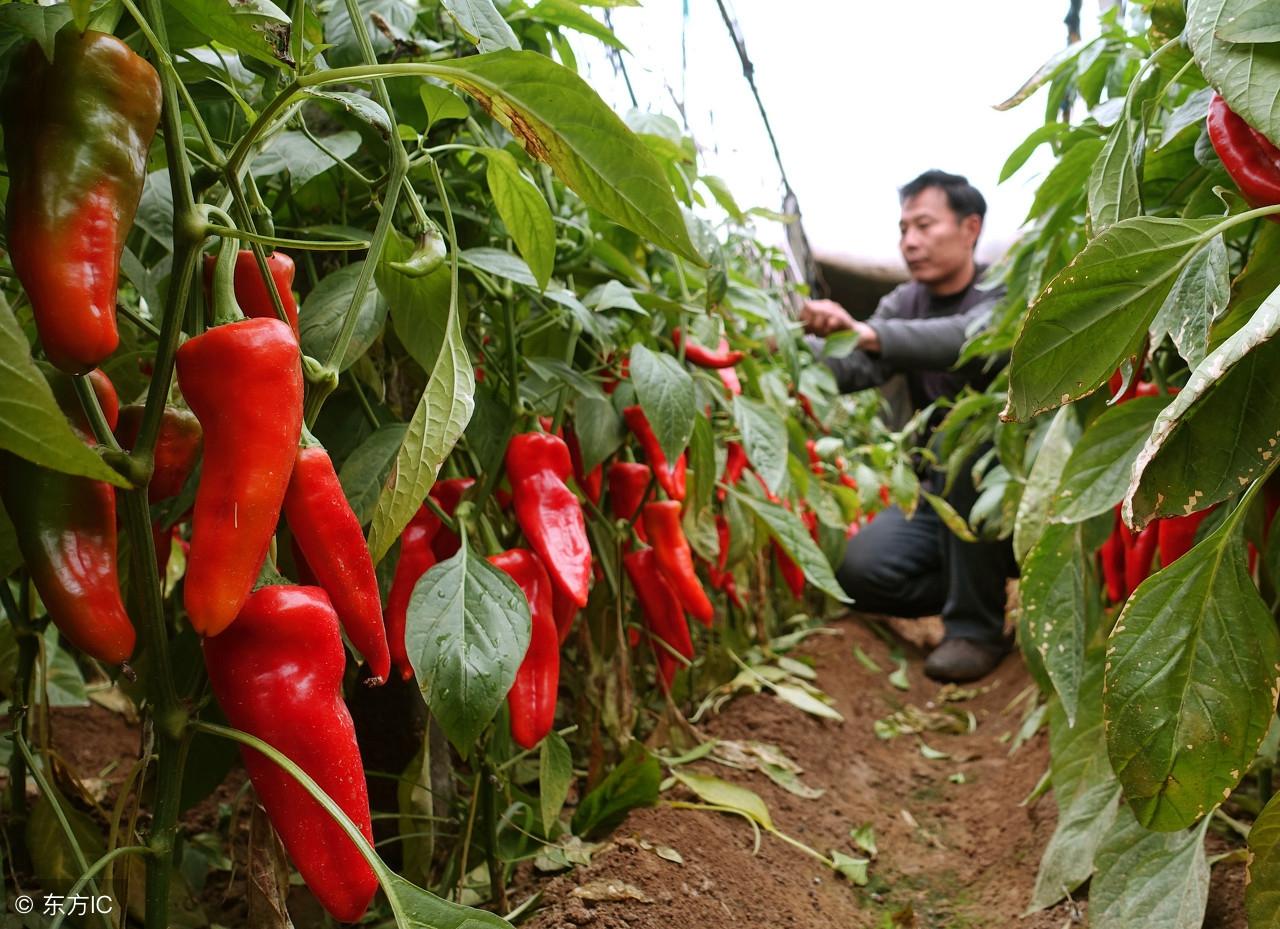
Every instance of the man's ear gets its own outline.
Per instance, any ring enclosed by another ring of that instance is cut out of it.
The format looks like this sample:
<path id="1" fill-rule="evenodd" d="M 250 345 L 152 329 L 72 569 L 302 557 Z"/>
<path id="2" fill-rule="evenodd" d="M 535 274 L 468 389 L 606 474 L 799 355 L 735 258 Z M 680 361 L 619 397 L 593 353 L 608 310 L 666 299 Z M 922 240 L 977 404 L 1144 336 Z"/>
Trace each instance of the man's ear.
<path id="1" fill-rule="evenodd" d="M 970 214 L 961 220 L 961 228 L 969 242 L 970 248 L 975 248 L 982 229 L 983 219 L 976 214 Z"/>

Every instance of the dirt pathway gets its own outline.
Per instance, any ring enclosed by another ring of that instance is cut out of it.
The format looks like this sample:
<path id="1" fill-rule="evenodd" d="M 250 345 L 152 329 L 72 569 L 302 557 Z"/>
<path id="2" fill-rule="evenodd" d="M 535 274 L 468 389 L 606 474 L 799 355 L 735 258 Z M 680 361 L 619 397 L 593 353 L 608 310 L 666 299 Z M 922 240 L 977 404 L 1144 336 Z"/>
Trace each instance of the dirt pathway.
<path id="1" fill-rule="evenodd" d="M 763 775 L 701 760 L 696 770 L 749 787 L 767 803 L 777 829 L 820 851 L 866 857 L 849 835 L 854 828 L 870 825 L 877 846 L 866 887 L 858 888 L 768 833 L 754 854 L 752 829 L 739 816 L 664 807 L 634 811 L 587 866 L 556 878 L 547 886 L 539 913 L 527 925 L 541 929 L 576 926 L 609 929 L 739 929 L 743 926 L 861 929 L 1003 927 L 1054 929 L 1083 924 L 1082 909 L 1067 904 L 1024 918 L 1042 851 L 1055 826 L 1056 810 L 1051 793 L 1024 805 L 1048 766 L 1047 735 L 1043 727 L 1011 753 L 1033 699 L 1031 680 L 1016 654 L 969 692 L 944 691 L 921 674 L 922 648 L 878 636 L 867 622 L 854 618 L 834 624 L 835 635 L 813 635 L 793 654 L 814 663 L 818 686 L 831 697 L 844 722 L 818 719 L 763 693 L 734 700 L 704 727 L 714 738 L 774 744 L 802 768 L 801 782 L 823 795 L 809 800 L 780 788 Z M 1207 927 L 1244 927 L 1238 909 L 1242 867 L 1222 864 L 1215 869 Z M 895 723 L 969 719 L 972 732 L 933 731 L 882 738 Z M 895 654 L 907 659 L 905 675 L 896 675 Z"/>

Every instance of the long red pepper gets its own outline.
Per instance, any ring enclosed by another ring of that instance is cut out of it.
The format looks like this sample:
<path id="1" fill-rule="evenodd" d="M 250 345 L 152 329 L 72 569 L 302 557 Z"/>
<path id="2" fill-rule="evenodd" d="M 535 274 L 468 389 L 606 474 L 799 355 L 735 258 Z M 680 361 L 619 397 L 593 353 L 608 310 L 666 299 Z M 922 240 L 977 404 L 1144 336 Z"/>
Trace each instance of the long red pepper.
<path id="1" fill-rule="evenodd" d="M 1158 520 L 1158 547 L 1162 567 L 1167 567 L 1188 552 L 1193 546 L 1198 527 L 1215 507 L 1211 507 L 1186 516 L 1167 518 Z"/>
<path id="2" fill-rule="evenodd" d="M 805 589 L 805 577 L 802 569 L 778 542 L 775 538 L 772 543 L 780 572 L 788 588 L 794 596 L 798 598 L 803 596 Z"/>
<path id="3" fill-rule="evenodd" d="M 1130 534 L 1131 541 L 1125 553 L 1125 567 L 1126 597 L 1130 595 L 1150 574 L 1158 540 L 1159 525 L 1160 519 L 1149 524 L 1135 535 Z"/>
<path id="4" fill-rule="evenodd" d="M 744 448 L 740 443 L 731 441 L 726 444 L 727 455 L 725 467 L 721 480 L 727 486 L 717 488 L 717 498 L 722 501 L 726 498 L 727 492 L 726 487 L 734 486 L 739 482 L 744 471 L 748 466 L 749 462 Z"/>
<path id="5" fill-rule="evenodd" d="M 193 627 L 203 635 L 216 635 L 235 619 L 257 579 L 276 526 L 295 459 L 302 423 L 303 383 L 298 342 L 287 325 L 276 319 L 256 318 L 217 326 L 183 344 L 177 351 L 178 384 L 203 428 L 206 440 L 202 470 L 194 508 L 192 544 L 183 598 Z"/>
<path id="6" fill-rule="evenodd" d="M 530 643 L 508 696 L 511 730 L 513 737 L 522 748 L 531 749 L 543 739 L 554 725 L 559 675 L 559 639 L 553 615 L 552 584 L 545 567 L 534 552 L 524 549 L 514 549 L 488 557 L 491 563 L 509 575 L 521 589 L 529 604 L 532 623 Z"/>
<path id="7" fill-rule="evenodd" d="M 330 598 L 348 637 L 368 663 L 375 683 L 385 682 L 390 672 L 390 660 L 381 607 L 381 597 L 374 568 L 360 523 L 350 506 L 328 453 L 308 432 L 304 432 L 304 443 L 298 450 L 284 502 L 284 509 L 294 540 L 301 550 L 308 567 Z"/>
<path id="8" fill-rule="evenodd" d="M 161 416 L 161 424 L 154 452 L 154 466 L 148 489 L 149 501 L 154 502 L 174 497 L 180 493 L 199 458 L 202 442 L 202 430 L 198 419 L 190 411 L 166 405 Z M 133 450 L 145 409 L 141 403 L 124 407 L 120 412 L 119 425 L 114 431 L 123 448 Z"/>
<path id="9" fill-rule="evenodd" d="M 557 587 L 581 608 L 587 603 L 592 573 L 592 558 L 580 501 L 565 483 L 573 471 L 568 450 L 562 438 L 544 433 L 527 433 L 513 437 L 506 453 L 506 466 L 514 496 L 513 502 L 517 521 Z"/>
<path id="10" fill-rule="evenodd" d="M 687 659 L 693 659 L 694 649 L 690 633 L 679 598 L 669 585 L 659 566 L 653 548 L 641 548 L 624 554 L 622 561 L 638 600 L 650 634 Z M 662 680 L 668 688 L 680 665 L 678 660 L 661 646 L 655 646 L 654 650 Z"/>
<path id="11" fill-rule="evenodd" d="M 266 283 L 260 272 L 252 250 L 245 249 L 238 252 L 235 259 L 234 280 L 234 290 L 237 301 L 246 316 L 254 318 L 278 318 Z M 277 249 L 266 258 L 266 262 L 292 329 L 297 334 L 299 330 L 298 309 L 292 290 L 295 273 L 294 259 Z M 204 273 L 206 288 L 211 288 L 216 264 L 216 256 L 205 256 Z"/>
<path id="12" fill-rule="evenodd" d="M 608 471 L 609 497 L 611 512 L 615 519 L 632 520 L 642 504 L 653 477 L 652 469 L 646 464 L 619 461 L 610 464 Z M 647 541 L 647 534 L 644 529 L 643 521 L 637 520 L 634 524 L 636 533 L 642 541 Z"/>
<path id="13" fill-rule="evenodd" d="M 659 485 L 672 500 L 682 501 L 686 493 L 686 461 L 684 451 L 677 458 L 675 464 L 669 466 L 665 455 L 642 408 L 637 404 L 624 409 L 623 414 L 627 426 L 640 441 L 646 460 L 652 469 Z"/>
<path id="14" fill-rule="evenodd" d="M 390 658 L 401 678 L 406 681 L 413 677 L 413 667 L 407 654 L 406 641 L 407 607 L 418 580 L 438 561 L 432 549 L 432 541 L 441 524 L 439 517 L 424 505 L 412 519 L 401 535 L 399 556 L 384 615 Z"/>
<path id="15" fill-rule="evenodd" d="M 353 821 L 368 841 L 372 841 L 371 818 L 364 772 L 352 719 L 341 697 L 345 655 L 336 614 L 323 590 L 315 587 L 266 586 L 252 594 L 231 628 L 202 642 L 213 693 L 231 725 L 269 743 L 307 773 Z M 259 798 L 293 862 L 322 906 L 340 922 L 355 922 L 365 912 L 377 889 L 377 878 L 357 848 L 320 804 L 289 773 L 256 750 L 244 748 L 241 755 Z"/>
<path id="16" fill-rule="evenodd" d="M 1103 575 L 1109 601 L 1113 603 L 1122 603 L 1126 598 L 1125 565 L 1126 548 L 1122 528 L 1120 509 L 1118 504 L 1115 510 L 1113 531 L 1101 547 L 1100 552 Z"/>
<path id="17" fill-rule="evenodd" d="M 572 427 L 565 427 L 564 432 L 564 438 L 569 451 L 575 480 L 578 486 L 593 504 L 599 504 L 603 486 L 603 464 L 597 464 L 590 472 L 586 472 L 583 467 L 584 463 L 579 442 L 575 432 Z"/>
<path id="18" fill-rule="evenodd" d="M 654 549 L 658 566 L 687 611 L 709 628 L 714 620 L 714 609 L 695 571 L 690 547 L 684 534 L 681 522 L 681 507 L 677 501 L 658 501 L 645 504 L 643 508 L 643 518 Z"/>
<path id="19" fill-rule="evenodd" d="M 1208 136 L 1228 173 L 1252 207 L 1264 207 L 1280 203 L 1280 150 L 1265 136 L 1256 130 L 1230 108 L 1220 94 L 1214 94 L 1209 106 L 1207 121 Z M 1279 222 L 1280 217 L 1272 215 L 1267 218 Z"/>
<path id="20" fill-rule="evenodd" d="M 681 329 L 677 328 L 672 331 L 673 341 L 678 351 L 684 341 L 684 358 L 696 366 L 712 369 L 731 368 L 745 357 L 745 353 L 738 350 L 730 350 L 728 339 L 722 335 L 715 350 L 684 339 Z"/>

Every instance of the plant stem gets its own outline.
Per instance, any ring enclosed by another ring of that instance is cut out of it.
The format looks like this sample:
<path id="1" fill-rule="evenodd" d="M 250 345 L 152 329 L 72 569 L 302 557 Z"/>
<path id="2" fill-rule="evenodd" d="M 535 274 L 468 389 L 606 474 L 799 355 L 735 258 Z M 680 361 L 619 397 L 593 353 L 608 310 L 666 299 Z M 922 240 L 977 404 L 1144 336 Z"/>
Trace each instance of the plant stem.
<path id="1" fill-rule="evenodd" d="M 501 864 L 497 856 L 497 828 L 495 779 L 490 762 L 486 754 L 480 764 L 479 773 L 481 796 L 484 809 L 486 840 L 486 857 L 490 886 L 490 897 L 501 913 L 509 909 Z"/>
<path id="2" fill-rule="evenodd" d="M 12 687 L 10 712 L 15 740 L 27 738 L 27 714 L 25 710 L 30 697 L 32 676 L 39 649 L 38 635 L 13 597 L 7 580 L 0 580 L 0 602 L 14 630 L 18 649 L 18 659 Z M 22 752 L 12 751 L 9 760 L 9 791 L 10 795 L 9 818 L 14 827 L 21 830 L 27 819 L 26 786 L 27 774 L 26 757 Z"/>

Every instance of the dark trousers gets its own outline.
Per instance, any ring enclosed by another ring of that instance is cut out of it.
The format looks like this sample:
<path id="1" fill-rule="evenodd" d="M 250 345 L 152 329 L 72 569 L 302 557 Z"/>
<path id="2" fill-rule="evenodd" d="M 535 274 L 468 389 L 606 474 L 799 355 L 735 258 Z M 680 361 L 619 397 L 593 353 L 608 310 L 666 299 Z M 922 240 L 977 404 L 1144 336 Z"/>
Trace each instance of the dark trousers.
<path id="1" fill-rule="evenodd" d="M 882 511 L 849 542 L 837 576 L 842 587 L 854 600 L 854 609 L 903 617 L 917 617 L 941 614 L 947 638 L 964 638 L 990 643 L 1003 643 L 1007 578 L 1017 573 L 1011 541 L 965 543 L 947 528 L 930 505 L 922 499 L 911 520 L 896 506 Z M 966 466 L 946 499 L 962 516 L 967 516 L 977 496 Z M 923 482 L 935 492 L 941 488 L 941 477 L 932 474 Z"/>

